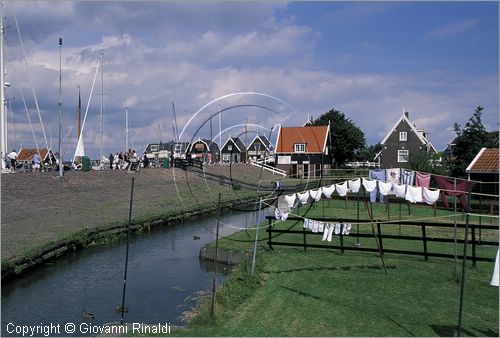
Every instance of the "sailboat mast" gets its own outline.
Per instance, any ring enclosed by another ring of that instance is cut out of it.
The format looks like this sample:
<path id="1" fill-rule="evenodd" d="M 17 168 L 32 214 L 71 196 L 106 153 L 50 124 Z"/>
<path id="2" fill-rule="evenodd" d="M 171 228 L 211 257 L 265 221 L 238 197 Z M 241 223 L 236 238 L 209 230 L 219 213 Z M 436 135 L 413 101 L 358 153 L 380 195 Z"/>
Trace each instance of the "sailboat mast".
<path id="1" fill-rule="evenodd" d="M 4 61 L 3 53 L 4 28 L 4 17 L 3 13 L 4 7 L 3 1 L 0 5 L 1 9 L 0 10 L 0 47 L 0 106 L 1 137 L 1 154 L 2 160 L 6 154 L 8 150 L 7 137 L 7 117 L 5 103 L 5 94 Z"/>
<path id="2" fill-rule="evenodd" d="M 81 132 L 81 94 L 80 87 L 78 84 L 77 86 L 79 90 L 79 96 L 77 110 L 77 142 L 78 142 Z"/>
<path id="3" fill-rule="evenodd" d="M 100 52 L 101 70 L 101 104 L 100 109 L 101 129 L 100 152 L 99 163 L 101 163 L 104 154 L 103 151 L 103 141 L 104 137 L 103 122 L 103 99 L 104 95 L 103 80 L 103 71 L 104 73 L 103 64 L 103 51 L 101 48 Z"/>
<path id="4" fill-rule="evenodd" d="M 126 137 L 125 148 L 125 152 L 127 152 L 129 148 L 128 143 L 128 131 L 129 127 L 128 122 L 128 108 L 125 109 L 126 125 Z"/>
<path id="5" fill-rule="evenodd" d="M 59 38 L 59 44 L 58 42 L 60 58 L 59 67 L 59 122 L 59 142 L 58 146 L 59 156 L 59 175 L 62 180 L 63 177 L 63 166 L 62 145 L 61 133 L 62 131 L 62 105 L 61 98 L 62 76 L 62 65 L 61 67 L 62 61 L 62 38 Z"/>

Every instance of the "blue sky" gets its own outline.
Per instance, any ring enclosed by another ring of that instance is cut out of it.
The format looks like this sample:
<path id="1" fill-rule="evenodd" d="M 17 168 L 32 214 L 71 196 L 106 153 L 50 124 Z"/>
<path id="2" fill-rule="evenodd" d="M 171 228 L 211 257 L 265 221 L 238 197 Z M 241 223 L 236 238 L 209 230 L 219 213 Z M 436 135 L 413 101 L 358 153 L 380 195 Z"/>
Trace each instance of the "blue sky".
<path id="1" fill-rule="evenodd" d="M 38 142 L 44 143 L 13 16 L 17 17 L 47 137 L 57 147 L 59 64 L 58 37 L 63 37 L 62 59 L 64 131 L 63 147 L 65 160 L 72 157 L 76 146 L 75 113 L 79 84 L 85 111 L 100 51 L 104 49 L 104 154 L 125 148 L 125 107 L 129 108 L 129 144 L 140 151 L 149 142 L 167 141 L 173 138 L 172 121 L 172 101 L 175 105 L 180 129 L 184 128 L 183 140 L 209 136 L 208 123 L 196 136 L 192 133 L 215 111 L 239 104 L 262 105 L 274 111 L 256 108 L 236 108 L 225 111 L 222 120 L 222 141 L 241 132 L 241 123 L 259 124 L 261 132 L 279 124 L 290 126 L 302 125 L 309 115 L 316 117 L 333 108 L 341 110 L 362 129 L 369 145 L 381 141 L 405 108 L 416 126 L 427 130 L 435 147 L 441 151 L 454 136 L 453 123 L 465 124 L 477 105 L 484 106 L 483 121 L 488 130 L 498 130 L 499 104 L 498 59 L 498 2 L 261 2 L 213 2 L 189 1 L 121 2 L 7 1 L 5 7 L 7 30 L 6 62 L 7 78 L 12 84 L 7 95 L 12 98 L 9 129 L 10 148 L 31 147 L 34 143 L 19 89 L 23 89 Z M 98 158 L 100 141 L 100 102 L 101 84 L 99 74 L 89 108 L 83 141 L 91 158 Z M 267 95 L 237 95 L 216 99 L 235 92 L 259 92 Z M 212 136 L 218 132 L 218 121 L 213 121 Z M 216 101 L 200 111 L 203 106 L 212 101 Z"/>

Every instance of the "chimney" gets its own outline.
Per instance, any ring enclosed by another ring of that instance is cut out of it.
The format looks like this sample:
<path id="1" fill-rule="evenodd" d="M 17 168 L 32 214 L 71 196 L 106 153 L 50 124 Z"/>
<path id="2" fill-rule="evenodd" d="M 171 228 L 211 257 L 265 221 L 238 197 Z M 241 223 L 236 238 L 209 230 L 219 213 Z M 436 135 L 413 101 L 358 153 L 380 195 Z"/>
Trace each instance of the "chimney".
<path id="1" fill-rule="evenodd" d="M 409 119 L 409 112 L 404 112 L 404 115 L 407 116 L 405 117 Z"/>

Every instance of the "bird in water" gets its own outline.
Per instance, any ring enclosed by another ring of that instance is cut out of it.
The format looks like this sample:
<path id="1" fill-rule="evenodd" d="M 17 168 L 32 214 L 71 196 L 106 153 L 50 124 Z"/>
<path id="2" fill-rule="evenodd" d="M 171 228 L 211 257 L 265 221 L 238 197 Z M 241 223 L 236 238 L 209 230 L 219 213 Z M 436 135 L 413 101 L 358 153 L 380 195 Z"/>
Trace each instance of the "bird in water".
<path id="1" fill-rule="evenodd" d="M 121 314 L 122 310 L 122 308 L 124 313 L 127 312 L 128 312 L 128 308 L 126 307 L 116 306 L 115 309 L 116 312 L 120 312 Z"/>
<path id="2" fill-rule="evenodd" d="M 82 315 L 84 319 L 92 319 L 94 318 L 94 314 L 91 313 L 86 311 L 87 310 L 83 309 L 83 315 Z"/>

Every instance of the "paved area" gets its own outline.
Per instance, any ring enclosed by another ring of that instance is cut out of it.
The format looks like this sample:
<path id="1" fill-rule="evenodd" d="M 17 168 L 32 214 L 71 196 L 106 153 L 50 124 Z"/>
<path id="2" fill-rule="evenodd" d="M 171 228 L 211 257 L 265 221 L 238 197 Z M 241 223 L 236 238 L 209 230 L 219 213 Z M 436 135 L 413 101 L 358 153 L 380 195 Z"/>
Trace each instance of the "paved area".
<path id="1" fill-rule="evenodd" d="M 174 209 L 188 208 L 190 204 L 212 201 L 217 198 L 219 190 L 229 195 L 241 193 L 178 169 L 153 168 L 134 172 L 113 170 L 82 172 L 66 172 L 63 181 L 55 172 L 6 174 L 1 175 L 1 251 L 2 259 L 18 257 L 27 248 L 63 237 L 86 227 L 92 227 L 117 222 L 127 222 L 130 199 L 131 179 L 135 178 L 132 216 L 136 218 L 158 215 Z M 242 179 L 255 182 L 260 175 L 260 171 L 245 165 L 232 170 L 233 174 Z M 222 174 L 229 168 L 210 167 L 210 171 Z"/>

